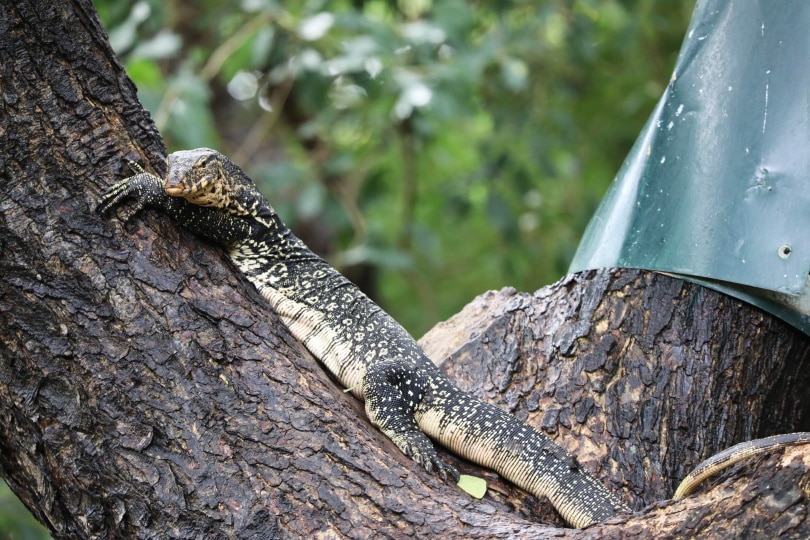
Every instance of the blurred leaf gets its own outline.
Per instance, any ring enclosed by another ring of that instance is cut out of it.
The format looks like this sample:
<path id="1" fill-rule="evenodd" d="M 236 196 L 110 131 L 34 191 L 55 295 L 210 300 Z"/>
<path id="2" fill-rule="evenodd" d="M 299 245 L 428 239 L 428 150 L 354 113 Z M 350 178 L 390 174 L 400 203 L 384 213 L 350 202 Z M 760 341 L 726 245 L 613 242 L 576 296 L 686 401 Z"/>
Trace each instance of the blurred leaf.
<path id="1" fill-rule="evenodd" d="M 117 51 L 123 51 L 131 48 L 136 42 L 138 26 L 150 16 L 152 10 L 149 4 L 143 1 L 133 3 L 129 10 L 126 18 L 110 30 L 109 34 L 111 47 Z M 112 9 L 108 14 L 114 13 Z"/>
<path id="2" fill-rule="evenodd" d="M 487 487 L 487 483 L 483 478 L 461 474 L 457 483 L 458 487 L 477 499 L 483 498 L 486 493 Z"/>
<path id="3" fill-rule="evenodd" d="M 171 117 L 171 121 L 167 127 L 172 142 L 182 148 L 217 147 L 218 138 L 209 101 L 210 93 L 208 85 L 195 73 L 189 70 L 184 70 L 177 73 L 169 84 L 177 90 L 177 97 L 168 105 Z"/>
<path id="4" fill-rule="evenodd" d="M 2 479 L 0 479 L 0 540 L 46 540 L 51 538 L 46 528 L 34 519 L 28 510 L 10 489 Z"/>
<path id="5" fill-rule="evenodd" d="M 515 230 L 515 219 L 510 207 L 503 197 L 494 193 L 490 193 L 486 201 L 486 207 L 487 215 L 491 223 L 500 233 L 503 237 L 509 237 L 513 235 Z"/>
<path id="6" fill-rule="evenodd" d="M 387 250 L 379 249 L 366 245 L 361 245 L 347 250 L 342 253 L 338 259 L 338 263 L 342 266 L 351 266 L 361 264 L 371 264 L 394 269 L 400 269 L 409 268 L 412 262 L 408 256 L 400 250 Z"/>
<path id="7" fill-rule="evenodd" d="M 296 215 L 301 219 L 312 219 L 322 212 L 324 201 L 324 192 L 323 187 L 315 183 L 309 183 L 303 190 L 300 195 L 296 207 Z"/>
<path id="8" fill-rule="evenodd" d="M 163 75 L 156 64 L 151 60 L 143 58 L 134 58 L 126 62 L 126 67 L 127 73 L 133 81 L 139 87 L 162 88 L 164 85 Z"/>
<path id="9" fill-rule="evenodd" d="M 170 57 L 176 54 L 179 50 L 181 46 L 181 39 L 179 35 L 167 30 L 161 30 L 150 39 L 137 44 L 131 52 L 131 57 L 137 58 L 161 59 Z"/>

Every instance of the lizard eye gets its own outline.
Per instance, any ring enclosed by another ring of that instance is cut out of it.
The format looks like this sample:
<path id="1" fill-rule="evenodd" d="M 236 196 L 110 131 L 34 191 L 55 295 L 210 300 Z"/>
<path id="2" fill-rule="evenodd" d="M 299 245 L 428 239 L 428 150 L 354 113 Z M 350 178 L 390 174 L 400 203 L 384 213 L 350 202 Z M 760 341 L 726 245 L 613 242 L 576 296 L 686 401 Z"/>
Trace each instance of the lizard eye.
<path id="1" fill-rule="evenodd" d="M 190 192 L 200 192 L 205 190 L 214 183 L 215 176 L 209 174 L 205 174 L 193 182 L 190 188 Z"/>

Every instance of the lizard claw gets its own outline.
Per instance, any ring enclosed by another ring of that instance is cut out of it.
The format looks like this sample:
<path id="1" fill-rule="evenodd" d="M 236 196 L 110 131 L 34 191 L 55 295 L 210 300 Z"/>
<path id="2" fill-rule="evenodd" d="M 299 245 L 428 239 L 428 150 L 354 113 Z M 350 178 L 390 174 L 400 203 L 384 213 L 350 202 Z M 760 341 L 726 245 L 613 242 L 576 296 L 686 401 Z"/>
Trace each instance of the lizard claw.
<path id="1" fill-rule="evenodd" d="M 113 208 L 121 204 L 126 199 L 131 197 L 131 188 L 129 185 L 129 177 L 115 184 L 102 194 L 102 196 L 95 210 L 97 214 L 102 215 L 106 214 Z"/>
<path id="2" fill-rule="evenodd" d="M 433 445 L 427 437 L 420 431 L 401 433 L 391 438 L 403 452 L 403 453 L 425 468 L 428 473 L 434 473 L 439 475 L 444 482 L 448 482 L 448 478 L 452 479 L 454 482 L 458 482 L 459 474 L 457 469 L 446 463 L 439 457 Z"/>
<path id="3" fill-rule="evenodd" d="M 154 175 L 142 172 L 118 182 L 109 188 L 102 196 L 96 208 L 96 213 L 103 215 L 129 199 L 134 199 L 135 203 L 122 219 L 127 222 L 139 212 L 145 208 L 156 204 L 162 196 L 162 180 Z"/>

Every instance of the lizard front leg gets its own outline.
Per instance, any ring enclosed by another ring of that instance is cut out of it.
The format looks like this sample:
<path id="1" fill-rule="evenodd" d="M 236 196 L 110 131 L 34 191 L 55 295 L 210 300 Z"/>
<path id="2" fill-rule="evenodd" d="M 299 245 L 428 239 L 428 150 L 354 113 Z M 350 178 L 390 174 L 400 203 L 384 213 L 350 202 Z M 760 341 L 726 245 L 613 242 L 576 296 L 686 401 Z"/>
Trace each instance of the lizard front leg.
<path id="1" fill-rule="evenodd" d="M 362 387 L 367 415 L 370 419 L 401 451 L 421 465 L 429 472 L 437 472 L 445 482 L 450 478 L 457 482 L 460 476 L 457 470 L 440 459 L 431 441 L 419 427 L 414 416 L 414 411 L 422 403 L 429 390 L 428 378 L 418 368 L 400 360 L 387 360 L 370 364 L 362 381 Z"/>
<path id="2" fill-rule="evenodd" d="M 157 176 L 146 172 L 133 162 L 129 162 L 130 168 L 137 174 L 120 181 L 109 188 L 102 196 L 96 208 L 96 212 L 101 215 L 107 214 L 114 208 L 121 206 L 127 200 L 133 201 L 132 207 L 123 214 L 123 222 L 128 222 L 137 214 L 147 208 L 154 208 L 168 215 L 181 225 L 191 231 L 217 243 L 228 246 L 233 245 L 249 237 L 253 232 L 253 222 L 239 216 L 213 208 L 205 207 L 190 203 L 182 197 L 169 195 L 166 190 L 164 180 Z"/>
<path id="3" fill-rule="evenodd" d="M 96 212 L 103 215 L 126 200 L 133 200 L 134 204 L 124 216 L 123 220 L 127 222 L 142 210 L 149 207 L 158 208 L 165 210 L 170 209 L 172 200 L 165 194 L 162 179 L 152 174 L 144 172 L 142 168 L 133 162 L 129 162 L 129 166 L 136 174 L 118 182 L 112 186 L 105 192 L 96 208 Z"/>

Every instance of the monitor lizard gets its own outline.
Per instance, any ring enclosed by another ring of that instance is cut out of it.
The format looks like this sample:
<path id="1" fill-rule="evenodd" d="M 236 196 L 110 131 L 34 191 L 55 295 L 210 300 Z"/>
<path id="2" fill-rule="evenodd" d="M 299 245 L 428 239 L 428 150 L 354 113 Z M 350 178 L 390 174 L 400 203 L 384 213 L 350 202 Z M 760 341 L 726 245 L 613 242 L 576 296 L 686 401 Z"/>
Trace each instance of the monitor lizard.
<path id="1" fill-rule="evenodd" d="M 291 232 L 251 180 L 237 165 L 216 150 L 204 148 L 173 153 L 167 157 L 168 171 L 164 180 L 131 163 L 136 174 L 115 184 L 102 197 L 96 211 L 103 215 L 127 200 L 135 200 L 124 221 L 146 207 L 161 210 L 185 228 L 224 247 L 233 262 L 276 311 L 285 325 L 348 391 L 364 401 L 368 417 L 399 449 L 429 471 L 438 473 L 444 480 L 458 480 L 459 472 L 438 456 L 431 439 L 462 457 L 494 471 L 534 495 L 547 498 L 568 524 L 581 528 L 631 510 L 565 450 L 539 430 L 460 390 L 425 354 L 404 328 Z M 734 462 L 727 457 L 717 462 L 705 462 L 699 466 L 701 477 L 691 476 L 683 481 L 688 492 L 704 477 Z M 743 452 L 732 453 L 731 458 L 746 457 L 756 445 L 749 443 Z M 796 441 L 779 440 L 779 447 Z"/>

